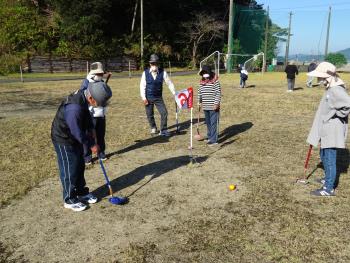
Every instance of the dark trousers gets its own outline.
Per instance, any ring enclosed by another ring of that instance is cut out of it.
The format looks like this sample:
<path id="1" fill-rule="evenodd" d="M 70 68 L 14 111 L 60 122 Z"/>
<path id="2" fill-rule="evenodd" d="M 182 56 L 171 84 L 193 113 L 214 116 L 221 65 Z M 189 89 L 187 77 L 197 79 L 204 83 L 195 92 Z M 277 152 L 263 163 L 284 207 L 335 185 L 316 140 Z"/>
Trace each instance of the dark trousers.
<path id="1" fill-rule="evenodd" d="M 210 110 L 204 110 L 205 117 L 205 121 L 207 126 L 207 137 L 210 142 L 215 143 L 218 141 L 218 133 L 217 126 L 219 118 L 219 113 L 218 111 Z"/>
<path id="2" fill-rule="evenodd" d="M 60 178 L 63 190 L 63 198 L 64 202 L 70 204 L 78 202 L 77 195 L 85 195 L 89 193 L 89 189 L 86 187 L 86 182 L 84 177 L 85 165 L 83 155 L 83 149 L 82 145 L 73 146 L 63 145 L 57 143 L 53 143 L 57 156 L 59 171 Z"/>
<path id="3" fill-rule="evenodd" d="M 100 148 L 100 152 L 103 153 L 105 152 L 105 141 L 106 125 L 106 121 L 105 117 L 93 117 L 93 123 L 96 133 L 97 144 L 98 144 Z M 87 162 L 91 161 L 92 155 L 91 148 L 86 145 L 84 145 L 84 156 L 85 162 Z"/>
<path id="4" fill-rule="evenodd" d="M 145 106 L 146 113 L 150 127 L 153 128 L 157 128 L 155 121 L 154 114 L 154 105 L 155 105 L 161 117 L 160 131 L 166 130 L 167 128 L 167 118 L 168 114 L 163 98 L 157 98 L 151 99 L 147 98 L 149 104 Z"/>

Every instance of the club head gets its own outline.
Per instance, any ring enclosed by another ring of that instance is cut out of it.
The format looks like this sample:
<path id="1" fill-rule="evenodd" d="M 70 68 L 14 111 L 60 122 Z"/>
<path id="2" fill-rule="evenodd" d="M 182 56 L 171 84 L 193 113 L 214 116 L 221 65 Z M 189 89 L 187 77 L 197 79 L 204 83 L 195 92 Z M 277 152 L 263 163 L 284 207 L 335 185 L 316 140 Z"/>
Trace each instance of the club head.
<path id="1" fill-rule="evenodd" d="M 302 179 L 298 179 L 297 178 L 296 183 L 305 184 L 305 185 L 309 183 L 307 179 L 301 178 Z"/>
<path id="2" fill-rule="evenodd" d="M 115 205 L 124 205 L 124 204 L 128 203 L 128 198 L 126 197 L 111 197 L 110 199 L 109 197 L 109 202 Z"/>

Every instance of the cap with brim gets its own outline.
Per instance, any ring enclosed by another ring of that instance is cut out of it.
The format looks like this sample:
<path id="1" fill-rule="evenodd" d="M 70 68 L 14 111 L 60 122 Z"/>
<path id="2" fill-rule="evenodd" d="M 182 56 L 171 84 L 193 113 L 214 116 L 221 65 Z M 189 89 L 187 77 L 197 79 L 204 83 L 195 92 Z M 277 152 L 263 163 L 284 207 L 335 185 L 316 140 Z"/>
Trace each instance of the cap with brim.
<path id="1" fill-rule="evenodd" d="M 158 63 L 159 59 L 159 58 L 156 54 L 152 54 L 150 57 L 149 63 Z"/>
<path id="2" fill-rule="evenodd" d="M 91 64 L 90 67 L 91 70 L 90 70 L 89 74 L 102 74 L 104 73 L 103 66 L 101 62 L 95 62 Z"/>
<path id="3" fill-rule="evenodd" d="M 204 65 L 204 67 L 203 65 L 199 73 L 198 74 L 202 76 L 203 76 L 203 74 L 207 73 L 208 74 L 212 73 L 211 68 L 208 66 Z"/>
<path id="4" fill-rule="evenodd" d="M 327 78 L 335 75 L 336 73 L 336 67 L 332 64 L 328 62 L 321 62 L 316 68 L 316 69 L 308 73 L 307 72 L 307 76 L 323 78 Z"/>
<path id="5" fill-rule="evenodd" d="M 106 106 L 108 101 L 112 96 L 112 92 L 109 86 L 105 83 L 101 81 L 102 82 L 90 82 L 88 86 L 88 90 L 90 94 L 96 102 L 98 106 Z"/>

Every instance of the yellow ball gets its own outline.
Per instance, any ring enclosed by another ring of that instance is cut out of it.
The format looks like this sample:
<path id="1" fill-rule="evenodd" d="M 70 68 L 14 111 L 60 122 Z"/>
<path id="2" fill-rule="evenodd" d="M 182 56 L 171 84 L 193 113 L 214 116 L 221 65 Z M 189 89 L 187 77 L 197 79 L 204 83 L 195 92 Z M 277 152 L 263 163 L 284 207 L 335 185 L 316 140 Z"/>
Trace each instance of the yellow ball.
<path id="1" fill-rule="evenodd" d="M 235 189 L 236 188 L 234 184 L 230 184 L 232 185 L 229 185 L 229 188 L 231 191 Z"/>

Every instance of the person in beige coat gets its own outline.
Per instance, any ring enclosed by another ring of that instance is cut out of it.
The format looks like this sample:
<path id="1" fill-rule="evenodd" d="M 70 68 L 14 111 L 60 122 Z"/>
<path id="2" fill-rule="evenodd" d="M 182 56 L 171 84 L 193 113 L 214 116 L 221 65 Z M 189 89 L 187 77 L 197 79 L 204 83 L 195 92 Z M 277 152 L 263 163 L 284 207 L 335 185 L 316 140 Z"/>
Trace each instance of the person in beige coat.
<path id="1" fill-rule="evenodd" d="M 335 196 L 334 191 L 337 174 L 337 166 L 336 162 L 337 156 L 337 149 L 344 148 L 348 130 L 348 116 L 350 112 L 350 97 L 347 93 L 345 87 L 345 83 L 341 80 L 336 72 L 336 67 L 332 64 L 328 62 L 323 62 L 318 65 L 316 69 L 306 75 L 320 78 L 322 83 L 326 86 L 325 92 L 321 100 L 313 122 L 312 127 L 308 136 L 307 141 L 310 145 L 317 147 L 320 143 L 320 155 L 324 168 L 325 177 L 323 187 L 311 192 L 312 195 L 321 196 Z"/>

